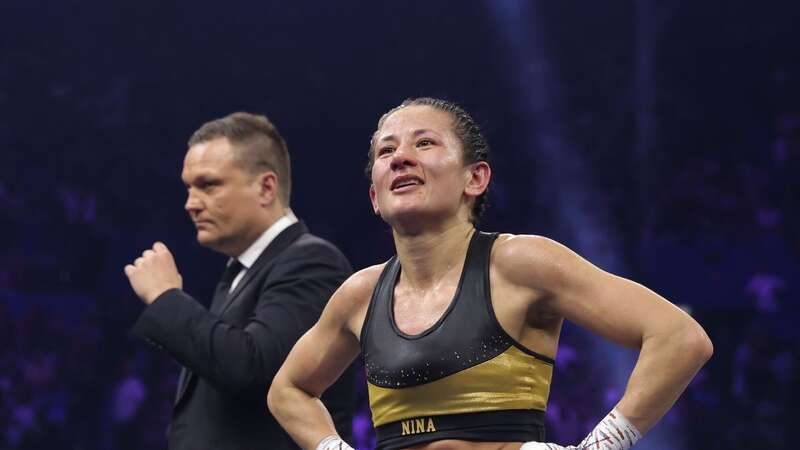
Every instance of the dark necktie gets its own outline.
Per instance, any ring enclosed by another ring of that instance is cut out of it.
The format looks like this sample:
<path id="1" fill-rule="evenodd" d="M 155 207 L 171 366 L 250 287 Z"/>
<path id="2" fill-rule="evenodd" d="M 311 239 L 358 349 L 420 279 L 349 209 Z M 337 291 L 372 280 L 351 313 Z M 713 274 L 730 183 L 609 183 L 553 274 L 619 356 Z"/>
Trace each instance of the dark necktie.
<path id="1" fill-rule="evenodd" d="M 232 282 L 244 266 L 235 258 L 225 269 L 217 286 L 212 301 L 211 312 L 217 312 L 221 308 L 230 293 Z"/>
<path id="2" fill-rule="evenodd" d="M 220 283 L 223 283 L 226 291 L 229 291 L 232 283 L 236 276 L 237 276 L 244 266 L 237 260 L 239 259 L 234 259 L 226 268 L 221 278 Z"/>

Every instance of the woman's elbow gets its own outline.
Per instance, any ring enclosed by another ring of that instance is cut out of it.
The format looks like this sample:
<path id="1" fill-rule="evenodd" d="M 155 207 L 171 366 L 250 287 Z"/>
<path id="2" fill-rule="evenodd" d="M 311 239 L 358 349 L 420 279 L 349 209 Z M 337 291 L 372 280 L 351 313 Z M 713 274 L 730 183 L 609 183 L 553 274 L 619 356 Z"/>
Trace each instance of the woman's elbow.
<path id="1" fill-rule="evenodd" d="M 690 356 L 696 363 L 698 369 L 704 365 L 711 357 L 714 351 L 713 344 L 711 340 L 705 331 L 698 323 L 693 321 L 688 331 L 684 334 L 685 338 L 685 346 L 686 354 Z"/>
<path id="2" fill-rule="evenodd" d="M 270 412 L 274 415 L 278 415 L 276 412 L 280 405 L 284 403 L 281 398 L 285 395 L 285 390 L 286 386 L 282 384 L 282 382 L 280 378 L 276 376 L 269 388 L 267 394 L 267 405 Z"/>

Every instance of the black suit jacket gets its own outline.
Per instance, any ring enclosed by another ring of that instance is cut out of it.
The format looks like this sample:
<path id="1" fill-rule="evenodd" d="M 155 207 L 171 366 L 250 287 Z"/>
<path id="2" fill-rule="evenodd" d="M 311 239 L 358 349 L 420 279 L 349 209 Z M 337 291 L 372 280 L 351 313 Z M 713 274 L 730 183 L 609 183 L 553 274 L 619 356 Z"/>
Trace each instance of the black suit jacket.
<path id="1" fill-rule="evenodd" d="M 334 245 L 309 233 L 304 224 L 296 223 L 279 234 L 266 248 L 226 300 L 215 303 L 211 311 L 181 290 L 173 289 L 164 293 L 145 309 L 134 326 L 133 333 L 167 351 L 185 367 L 178 388 L 169 435 L 169 448 L 173 450 L 236 449 L 294 449 L 298 448 L 270 414 L 266 404 L 266 394 L 272 379 L 299 337 L 317 321 L 328 299 L 352 271 L 347 259 Z M 354 407 L 354 381 L 352 367 L 321 398 L 333 415 L 338 433 L 349 438 Z"/>

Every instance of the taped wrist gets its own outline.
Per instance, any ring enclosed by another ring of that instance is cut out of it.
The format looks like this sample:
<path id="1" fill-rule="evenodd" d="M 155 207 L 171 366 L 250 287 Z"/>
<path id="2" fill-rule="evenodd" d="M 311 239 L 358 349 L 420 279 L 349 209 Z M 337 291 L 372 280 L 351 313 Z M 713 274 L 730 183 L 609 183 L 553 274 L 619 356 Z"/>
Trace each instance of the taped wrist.
<path id="1" fill-rule="evenodd" d="M 336 435 L 332 435 L 324 438 L 320 441 L 315 450 L 354 450 L 353 448 Z"/>
<path id="2" fill-rule="evenodd" d="M 580 449 L 587 449 L 592 448 L 600 450 L 627 450 L 633 446 L 642 436 L 635 426 L 617 410 L 614 408 L 592 431 L 581 443 L 578 447 Z"/>
<path id="3" fill-rule="evenodd" d="M 590 449 L 595 450 L 628 450 L 642 437 L 640 432 L 615 408 L 602 420 L 578 446 L 569 446 L 565 447 L 557 444 L 536 442 L 529 442 L 522 445 L 520 450 L 586 450 Z"/>

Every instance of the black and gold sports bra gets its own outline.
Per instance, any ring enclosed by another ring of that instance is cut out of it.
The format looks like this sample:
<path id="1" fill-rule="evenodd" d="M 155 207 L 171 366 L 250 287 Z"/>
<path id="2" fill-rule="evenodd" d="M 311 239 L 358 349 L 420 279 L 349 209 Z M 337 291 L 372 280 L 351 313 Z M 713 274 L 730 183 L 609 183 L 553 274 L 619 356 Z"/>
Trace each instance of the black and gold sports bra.
<path id="1" fill-rule="evenodd" d="M 399 331 L 394 319 L 394 289 L 402 269 L 396 256 L 387 262 L 373 293 L 360 338 L 367 376 L 370 406 L 377 437 L 377 450 L 392 450 L 444 439 L 503 442 L 544 441 L 543 419 L 552 377 L 553 360 L 526 349 L 507 334 L 498 323 L 492 307 L 489 282 L 489 265 L 491 249 L 497 235 L 476 231 L 471 239 L 460 281 L 453 300 L 440 319 L 424 333 L 412 336 Z"/>

